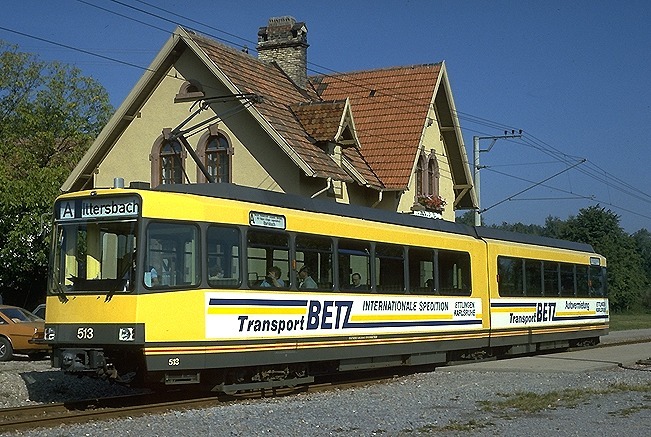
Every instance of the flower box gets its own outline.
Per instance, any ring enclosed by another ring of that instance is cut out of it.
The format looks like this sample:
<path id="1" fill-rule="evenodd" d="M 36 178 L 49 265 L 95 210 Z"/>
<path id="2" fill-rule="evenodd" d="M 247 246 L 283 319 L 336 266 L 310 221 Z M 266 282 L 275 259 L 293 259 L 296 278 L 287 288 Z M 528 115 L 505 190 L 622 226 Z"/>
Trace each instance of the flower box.
<path id="1" fill-rule="evenodd" d="M 440 195 L 421 195 L 417 197 L 417 202 L 411 210 L 422 210 L 421 207 L 426 211 L 430 211 L 439 213 L 443 212 L 447 203 Z"/>

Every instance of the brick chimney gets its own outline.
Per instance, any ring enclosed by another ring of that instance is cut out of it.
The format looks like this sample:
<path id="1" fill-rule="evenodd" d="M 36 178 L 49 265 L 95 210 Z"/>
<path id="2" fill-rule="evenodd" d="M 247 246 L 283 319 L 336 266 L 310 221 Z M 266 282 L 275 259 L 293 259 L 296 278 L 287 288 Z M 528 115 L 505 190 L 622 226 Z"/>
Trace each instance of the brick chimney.
<path id="1" fill-rule="evenodd" d="M 267 26 L 259 28 L 257 50 L 259 59 L 266 62 L 271 62 L 275 61 L 299 88 L 305 89 L 307 85 L 307 39 L 307 29 L 304 22 L 297 23 L 293 17 L 285 16 L 281 17 L 270 18 Z"/>

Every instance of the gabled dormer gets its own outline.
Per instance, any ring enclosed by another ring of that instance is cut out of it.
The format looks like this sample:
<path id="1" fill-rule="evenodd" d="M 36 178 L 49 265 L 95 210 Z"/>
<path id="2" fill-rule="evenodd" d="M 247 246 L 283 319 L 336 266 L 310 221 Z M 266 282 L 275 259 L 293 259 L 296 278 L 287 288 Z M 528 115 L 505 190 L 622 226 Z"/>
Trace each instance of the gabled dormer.
<path id="1" fill-rule="evenodd" d="M 291 106 L 293 112 L 309 136 L 312 142 L 320 148 L 358 184 L 370 188 L 381 189 L 382 185 L 366 162 L 362 158 L 359 150 L 361 146 L 358 138 L 349 98 L 344 100 L 324 101 L 295 104 Z"/>

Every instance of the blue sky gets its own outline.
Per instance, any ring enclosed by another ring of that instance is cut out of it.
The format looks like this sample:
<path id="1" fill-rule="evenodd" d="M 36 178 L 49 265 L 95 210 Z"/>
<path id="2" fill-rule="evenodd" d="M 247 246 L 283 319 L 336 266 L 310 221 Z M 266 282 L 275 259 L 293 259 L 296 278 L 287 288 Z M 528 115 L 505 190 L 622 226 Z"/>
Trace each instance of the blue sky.
<path id="1" fill-rule="evenodd" d="M 502 135 L 505 129 L 523 129 L 522 140 L 498 140 L 490 151 L 481 154 L 481 201 L 485 223 L 517 222 L 543 224 L 547 215 L 566 219 L 582 208 L 599 203 L 621 216 L 621 225 L 629 232 L 651 227 L 651 178 L 645 164 L 651 161 L 651 29 L 651 4 L 646 1 L 470 1 L 436 0 L 315 1 L 101 0 L 10 0 L 0 22 L 0 39 L 47 60 L 57 60 L 78 66 L 84 74 L 95 78 L 108 90 L 113 106 L 119 106 L 178 23 L 235 45 L 255 46 L 258 28 L 265 25 L 269 17 L 289 15 L 307 23 L 309 74 L 340 72 L 445 61 L 470 161 L 474 136 Z M 26 34 L 113 59 L 104 59 L 18 34 Z M 481 149 L 487 149 L 491 140 L 480 140 Z"/>

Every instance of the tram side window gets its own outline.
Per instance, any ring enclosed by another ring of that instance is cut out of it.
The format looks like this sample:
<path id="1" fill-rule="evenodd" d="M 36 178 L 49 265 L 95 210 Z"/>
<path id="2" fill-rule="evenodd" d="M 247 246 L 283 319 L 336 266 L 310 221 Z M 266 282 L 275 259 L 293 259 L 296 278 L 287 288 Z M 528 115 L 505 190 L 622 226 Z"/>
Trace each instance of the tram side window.
<path id="1" fill-rule="evenodd" d="M 297 271 L 306 266 L 308 267 L 310 276 L 316 283 L 316 288 L 323 290 L 333 290 L 333 257 L 332 240 L 328 238 L 298 235 L 295 240 Z M 304 289 L 305 288 L 314 288 L 314 284 L 305 281 Z M 299 283 L 299 288 L 303 288 Z"/>
<path id="2" fill-rule="evenodd" d="M 590 266 L 589 271 L 589 295 L 593 297 L 601 297 L 607 295 L 606 282 L 606 269 L 601 267 L 595 266 Z"/>
<path id="3" fill-rule="evenodd" d="M 570 264 L 560 263 L 560 295 L 568 297 L 571 296 L 575 296 L 574 268 L 574 265 Z"/>
<path id="4" fill-rule="evenodd" d="M 338 276 L 340 287 L 343 289 L 355 291 L 363 291 L 370 290 L 370 245 L 366 242 L 351 240 L 340 240 L 338 247 L 338 257 L 339 267 Z M 360 277 L 359 281 L 356 279 L 358 274 Z"/>
<path id="5" fill-rule="evenodd" d="M 528 259 L 512 258 L 500 256 L 498 260 L 499 290 L 500 296 L 523 296 L 522 289 L 525 296 L 537 296 L 590 297 L 596 294 L 593 284 L 598 284 L 596 288 L 602 290 L 603 277 L 600 267 L 589 267 L 585 265 Z M 589 275 L 594 275 L 597 281 L 593 282 Z M 524 276 L 522 272 L 522 263 L 524 263 Z M 524 279 L 524 289 L 521 283 Z"/>
<path id="6" fill-rule="evenodd" d="M 523 260 L 519 258 L 515 258 L 499 256 L 498 259 L 498 288 L 500 296 L 523 296 L 524 292 L 523 282 L 524 278 L 523 271 Z"/>
<path id="7" fill-rule="evenodd" d="M 377 244 L 375 250 L 376 280 L 377 292 L 405 293 L 404 278 L 404 251 L 402 246 L 382 244 Z"/>
<path id="8" fill-rule="evenodd" d="M 544 261 L 544 296 L 559 296 L 559 264 L 555 262 Z"/>
<path id="9" fill-rule="evenodd" d="M 418 248 L 410 247 L 408 252 L 409 266 L 409 282 L 410 292 L 416 294 L 437 294 L 438 292 L 435 287 L 434 278 L 434 251 L 430 249 Z"/>
<path id="10" fill-rule="evenodd" d="M 198 284 L 200 280 L 200 256 L 198 240 L 199 232 L 196 226 L 187 224 L 169 223 L 151 223 L 147 228 L 144 282 L 146 286 L 155 288 L 164 287 L 192 286 Z"/>
<path id="11" fill-rule="evenodd" d="M 589 285 L 588 266 L 584 265 L 576 265 L 576 275 L 577 293 L 577 297 L 589 297 Z"/>
<path id="12" fill-rule="evenodd" d="M 466 296 L 470 296 L 471 292 L 471 287 L 470 254 L 466 252 L 462 252 L 443 250 L 439 250 L 438 255 L 438 266 L 440 291 L 442 295 Z"/>
<path id="13" fill-rule="evenodd" d="M 247 255 L 248 283 L 249 287 L 258 288 L 288 288 L 290 284 L 289 275 L 289 239 L 287 234 L 276 232 L 250 230 L 247 234 Z M 279 273 L 279 278 L 273 278 L 269 277 L 268 273 L 273 271 L 275 275 Z"/>
<path id="14" fill-rule="evenodd" d="M 539 260 L 525 259 L 525 294 L 528 296 L 542 296 L 543 292 L 543 273 L 542 275 L 543 262 Z"/>
<path id="15" fill-rule="evenodd" d="M 240 283 L 240 266 L 239 261 L 240 247 L 240 233 L 238 229 L 234 228 L 214 226 L 210 226 L 207 232 L 208 282 L 211 287 L 222 288 L 237 288 Z"/>

